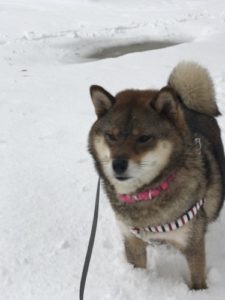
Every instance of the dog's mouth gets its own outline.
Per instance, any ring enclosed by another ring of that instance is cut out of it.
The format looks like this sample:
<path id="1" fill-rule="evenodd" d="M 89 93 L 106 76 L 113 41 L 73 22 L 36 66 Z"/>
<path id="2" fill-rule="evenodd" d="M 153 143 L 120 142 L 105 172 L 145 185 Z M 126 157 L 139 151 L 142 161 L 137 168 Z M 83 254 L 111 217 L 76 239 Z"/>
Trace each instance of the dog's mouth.
<path id="1" fill-rule="evenodd" d="M 116 176 L 116 179 L 120 181 L 125 181 L 131 179 L 131 177 L 120 176 Z"/>

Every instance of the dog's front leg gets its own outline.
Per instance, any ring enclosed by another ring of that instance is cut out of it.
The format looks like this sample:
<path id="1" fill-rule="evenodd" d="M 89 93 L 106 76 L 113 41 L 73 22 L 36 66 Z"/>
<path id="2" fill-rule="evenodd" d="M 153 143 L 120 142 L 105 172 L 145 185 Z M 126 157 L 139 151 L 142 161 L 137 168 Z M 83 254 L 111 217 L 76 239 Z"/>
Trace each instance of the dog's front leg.
<path id="1" fill-rule="evenodd" d="M 206 280 L 206 270 L 205 272 L 206 265 L 205 252 L 205 248 L 204 237 L 203 237 L 198 241 L 193 243 L 192 246 L 185 250 L 185 255 L 190 269 L 191 277 L 191 288 L 195 290 L 204 289 L 208 288 L 207 287 Z"/>
<path id="2" fill-rule="evenodd" d="M 138 238 L 131 236 L 133 237 L 126 237 L 124 241 L 126 257 L 127 257 L 128 262 L 134 265 L 134 267 L 145 268 L 146 268 L 147 259 L 146 248 L 147 244 L 145 242 Z"/>

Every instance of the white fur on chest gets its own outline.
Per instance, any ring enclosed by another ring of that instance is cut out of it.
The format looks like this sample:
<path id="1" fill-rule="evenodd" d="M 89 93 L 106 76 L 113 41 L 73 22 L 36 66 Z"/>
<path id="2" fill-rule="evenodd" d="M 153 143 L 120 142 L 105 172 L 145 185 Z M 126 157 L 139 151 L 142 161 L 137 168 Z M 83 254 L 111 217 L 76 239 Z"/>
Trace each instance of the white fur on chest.
<path id="1" fill-rule="evenodd" d="M 188 242 L 189 232 L 189 227 L 190 226 L 186 225 L 176 230 L 170 232 L 160 233 L 145 232 L 141 232 L 141 233 L 140 237 L 139 234 L 137 237 L 141 238 L 144 241 L 148 243 L 155 240 L 166 242 L 173 244 L 175 244 L 182 248 L 185 248 Z M 130 227 L 120 220 L 117 219 L 118 224 L 122 234 L 125 238 L 130 238 L 136 236 L 134 233 L 131 232 Z"/>

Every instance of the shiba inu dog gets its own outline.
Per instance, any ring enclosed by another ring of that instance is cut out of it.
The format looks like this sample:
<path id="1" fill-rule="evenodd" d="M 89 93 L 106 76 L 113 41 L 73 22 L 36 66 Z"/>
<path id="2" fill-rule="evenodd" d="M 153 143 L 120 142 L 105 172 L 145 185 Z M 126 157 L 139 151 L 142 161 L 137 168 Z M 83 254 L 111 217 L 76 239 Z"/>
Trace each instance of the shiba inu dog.
<path id="1" fill-rule="evenodd" d="M 93 157 L 98 172 L 103 181 L 104 187 L 113 209 L 124 239 L 125 251 L 128 262 L 137 267 L 146 268 L 146 246 L 150 240 L 159 240 L 173 245 L 185 255 L 190 269 L 192 289 L 207 289 L 206 278 L 205 235 L 208 224 L 217 218 L 222 207 L 224 198 L 225 176 L 225 167 L 224 152 L 218 125 L 215 117 L 220 114 L 215 100 L 213 83 L 206 69 L 195 63 L 189 62 L 182 62 L 176 66 L 170 75 L 166 86 L 159 90 L 125 90 L 114 96 L 101 87 L 96 85 L 91 86 L 90 92 L 98 120 L 92 126 L 89 136 L 89 151 Z"/>

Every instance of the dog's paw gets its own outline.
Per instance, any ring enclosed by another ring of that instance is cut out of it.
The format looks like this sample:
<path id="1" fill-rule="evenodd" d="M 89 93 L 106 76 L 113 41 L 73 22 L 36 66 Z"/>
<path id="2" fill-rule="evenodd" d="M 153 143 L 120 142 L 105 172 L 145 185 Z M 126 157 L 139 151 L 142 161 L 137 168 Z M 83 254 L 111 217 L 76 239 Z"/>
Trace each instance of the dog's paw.
<path id="1" fill-rule="evenodd" d="M 195 291 L 199 290 L 203 290 L 208 289 L 208 287 L 206 283 L 206 282 L 202 283 L 193 283 L 190 287 L 191 290 L 197 290 Z"/>

